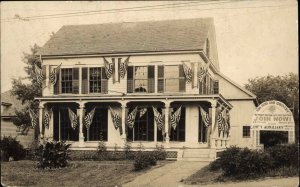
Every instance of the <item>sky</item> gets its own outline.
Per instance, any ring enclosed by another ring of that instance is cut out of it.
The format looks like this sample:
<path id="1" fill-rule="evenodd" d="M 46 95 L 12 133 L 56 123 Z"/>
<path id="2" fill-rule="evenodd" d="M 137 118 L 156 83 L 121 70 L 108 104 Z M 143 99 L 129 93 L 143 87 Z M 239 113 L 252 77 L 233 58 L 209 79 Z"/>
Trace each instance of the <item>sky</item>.
<path id="1" fill-rule="evenodd" d="M 21 61 L 25 53 L 29 53 L 31 47 L 35 44 L 43 46 L 49 39 L 52 32 L 56 32 L 64 25 L 89 24 L 94 24 L 114 22 L 132 22 L 154 20 L 179 19 L 210 17 L 214 18 L 220 70 L 224 74 L 236 82 L 243 86 L 249 79 L 259 76 L 274 75 L 284 75 L 290 72 L 298 73 L 298 12 L 296 0 L 265 0 L 261 1 L 252 1 L 158 1 L 131 1 L 127 2 L 123 1 L 85 1 L 27 2 L 17 1 L 13 2 L 1 1 L 1 93 L 12 88 L 11 79 L 26 76 L 24 69 L 25 63 Z M 132 7 L 147 7 L 142 10 L 132 9 Z M 85 14 L 69 14 L 88 11 L 89 15 Z M 57 15 L 55 16 L 44 16 L 46 15 Z"/>

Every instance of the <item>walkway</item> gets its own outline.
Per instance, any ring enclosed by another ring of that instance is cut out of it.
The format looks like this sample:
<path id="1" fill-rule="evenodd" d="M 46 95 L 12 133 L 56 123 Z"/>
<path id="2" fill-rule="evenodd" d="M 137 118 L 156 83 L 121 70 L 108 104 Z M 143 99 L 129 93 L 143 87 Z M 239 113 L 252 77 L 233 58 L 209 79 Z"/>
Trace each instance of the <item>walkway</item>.
<path id="1" fill-rule="evenodd" d="M 189 161 L 191 162 L 182 161 L 178 161 L 173 163 L 165 165 L 165 166 L 151 170 L 146 173 L 139 176 L 134 180 L 130 182 L 123 185 L 121 186 L 126 187 L 176 187 L 183 186 L 183 183 L 180 183 L 181 180 L 186 178 L 200 169 L 205 166 L 209 164 L 209 162 L 197 162 Z"/>

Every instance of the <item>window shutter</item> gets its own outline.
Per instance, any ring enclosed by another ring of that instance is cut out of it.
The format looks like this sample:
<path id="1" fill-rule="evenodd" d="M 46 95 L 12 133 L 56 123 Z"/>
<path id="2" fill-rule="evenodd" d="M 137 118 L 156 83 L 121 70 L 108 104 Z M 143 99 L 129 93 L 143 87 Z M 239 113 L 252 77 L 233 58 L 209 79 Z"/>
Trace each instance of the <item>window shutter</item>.
<path id="1" fill-rule="evenodd" d="M 57 74 L 57 80 L 54 86 L 54 93 L 55 95 L 59 94 L 60 86 L 60 74 L 61 70 L 59 70 L 59 72 Z M 56 67 L 52 66 L 51 71 Z"/>
<path id="2" fill-rule="evenodd" d="M 179 65 L 179 79 L 180 77 L 179 82 L 179 91 L 181 92 L 185 92 L 186 90 L 186 82 L 184 72 L 183 65 Z"/>
<path id="3" fill-rule="evenodd" d="M 133 66 L 128 66 L 127 73 L 127 93 L 133 93 Z"/>
<path id="4" fill-rule="evenodd" d="M 215 81 L 214 82 L 214 87 L 213 85 L 214 94 L 219 94 L 219 81 L 217 80 Z"/>
<path id="5" fill-rule="evenodd" d="M 82 68 L 82 89 L 81 87 L 82 91 L 81 90 L 82 94 L 88 94 L 88 68 Z"/>
<path id="6" fill-rule="evenodd" d="M 43 80 L 42 83 L 43 87 L 47 86 L 46 85 L 46 66 L 44 65 L 43 64 L 42 69 Z"/>
<path id="7" fill-rule="evenodd" d="M 148 93 L 154 93 L 155 89 L 155 78 L 154 80 L 155 72 L 154 74 L 155 69 L 154 68 L 156 67 L 152 66 L 148 66 Z"/>
<path id="8" fill-rule="evenodd" d="M 79 68 L 73 68 L 72 73 L 72 93 L 74 94 L 78 94 L 79 92 Z"/>
<path id="9" fill-rule="evenodd" d="M 108 93 L 108 80 L 105 74 L 105 68 L 103 68 L 105 67 L 101 68 L 102 79 L 101 80 L 101 93 Z"/>
<path id="10" fill-rule="evenodd" d="M 158 66 L 158 85 L 157 89 L 159 93 L 163 93 L 164 91 L 164 66 Z"/>

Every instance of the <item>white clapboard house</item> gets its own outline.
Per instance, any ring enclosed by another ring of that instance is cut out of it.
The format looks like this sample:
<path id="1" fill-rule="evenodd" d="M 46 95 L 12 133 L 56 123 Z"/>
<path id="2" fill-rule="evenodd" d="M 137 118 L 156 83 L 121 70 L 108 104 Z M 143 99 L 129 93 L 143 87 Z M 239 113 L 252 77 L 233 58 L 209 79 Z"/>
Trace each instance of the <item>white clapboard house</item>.
<path id="1" fill-rule="evenodd" d="M 184 159 L 200 157 L 211 159 L 215 158 L 216 153 L 231 145 L 249 146 L 251 142 L 249 138 L 251 117 L 256 105 L 256 97 L 221 73 L 219 66 L 215 33 L 213 19 L 208 18 L 173 20 L 85 25 L 65 25 L 40 49 L 40 56 L 42 63 L 42 68 L 36 67 L 36 72 L 42 81 L 43 96 L 35 99 L 40 101 L 39 109 L 34 110 L 41 137 L 45 139 L 62 140 L 72 143 L 72 149 L 84 150 L 96 148 L 100 140 L 105 141 L 109 148 L 117 147 L 122 148 L 125 142 L 131 142 L 132 148 L 137 148 L 141 142 L 146 150 L 162 144 L 166 150 L 175 152 L 178 159 Z M 225 63 L 230 66 L 230 61 Z"/>

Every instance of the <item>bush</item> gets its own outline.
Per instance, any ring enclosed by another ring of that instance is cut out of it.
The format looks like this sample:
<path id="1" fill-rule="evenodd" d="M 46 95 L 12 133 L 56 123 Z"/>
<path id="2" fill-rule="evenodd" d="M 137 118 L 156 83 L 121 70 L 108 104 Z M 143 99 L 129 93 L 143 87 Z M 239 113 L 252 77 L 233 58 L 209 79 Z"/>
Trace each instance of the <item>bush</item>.
<path id="1" fill-rule="evenodd" d="M 135 157 L 134 160 L 134 165 L 135 171 L 139 171 L 143 169 L 148 168 L 148 167 L 156 165 L 157 161 L 154 153 L 152 152 L 143 152 L 139 151 Z"/>
<path id="2" fill-rule="evenodd" d="M 132 151 L 131 150 L 131 143 L 129 142 L 125 142 L 125 144 L 123 150 L 125 155 L 125 159 L 132 160 L 134 159 L 134 155 Z"/>
<path id="3" fill-rule="evenodd" d="M 66 167 L 69 159 L 69 146 L 72 144 L 66 144 L 63 142 L 46 142 L 45 145 L 40 145 L 37 156 L 38 160 L 38 168 L 43 168 L 41 169 L 50 168 L 57 168 Z"/>
<path id="4" fill-rule="evenodd" d="M 266 153 L 267 152 L 271 155 L 274 160 L 274 166 L 275 168 L 286 167 L 298 167 L 299 163 L 298 154 L 298 148 L 296 144 L 288 144 L 286 145 L 277 145 L 266 149 Z"/>
<path id="5" fill-rule="evenodd" d="M 167 155 L 165 150 L 162 144 L 161 145 L 160 147 L 157 143 L 156 145 L 156 149 L 154 151 L 154 155 L 157 161 L 158 160 L 165 160 Z"/>
<path id="6" fill-rule="evenodd" d="M 31 160 L 35 160 L 39 159 L 37 157 L 39 149 L 39 141 L 37 140 L 35 140 L 31 142 L 28 146 L 27 151 L 26 158 Z"/>
<path id="7" fill-rule="evenodd" d="M 106 145 L 104 141 L 99 141 L 97 149 L 97 158 L 100 160 L 106 160 L 108 156 L 107 149 Z"/>
<path id="8" fill-rule="evenodd" d="M 13 138 L 9 136 L 7 137 L 3 137 L 0 142 L 1 152 L 1 161 L 8 161 L 12 156 L 13 160 L 19 160 L 24 159 L 26 155 L 26 151 L 22 145 L 15 139 L 17 138 Z"/>

